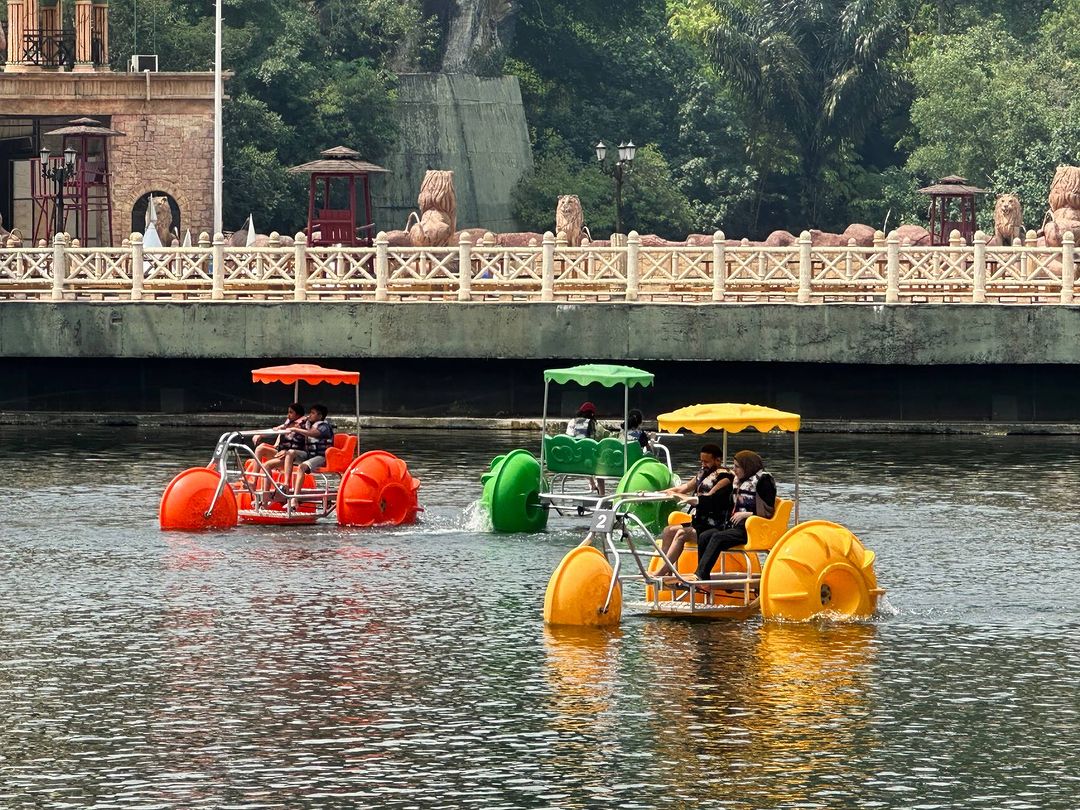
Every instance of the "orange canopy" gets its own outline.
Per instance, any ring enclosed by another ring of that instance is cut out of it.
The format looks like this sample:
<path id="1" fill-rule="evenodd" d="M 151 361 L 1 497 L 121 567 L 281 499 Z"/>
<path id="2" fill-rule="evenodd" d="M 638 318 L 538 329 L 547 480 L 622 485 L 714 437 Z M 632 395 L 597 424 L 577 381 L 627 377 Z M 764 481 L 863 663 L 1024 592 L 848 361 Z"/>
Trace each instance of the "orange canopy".
<path id="1" fill-rule="evenodd" d="M 314 385 L 322 383 L 335 384 L 347 384 L 358 385 L 360 377 L 359 372 L 345 371 L 325 368 L 314 364 L 292 364 L 290 365 L 260 368 L 252 371 L 253 382 L 272 383 L 293 383 L 300 381 Z"/>

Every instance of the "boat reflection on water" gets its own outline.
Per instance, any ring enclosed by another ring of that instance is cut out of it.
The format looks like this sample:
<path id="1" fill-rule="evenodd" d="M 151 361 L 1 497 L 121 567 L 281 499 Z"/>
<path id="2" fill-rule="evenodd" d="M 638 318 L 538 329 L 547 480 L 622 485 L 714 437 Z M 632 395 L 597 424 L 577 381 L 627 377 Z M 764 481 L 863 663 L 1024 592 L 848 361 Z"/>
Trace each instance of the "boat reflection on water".
<path id="1" fill-rule="evenodd" d="M 751 666 L 752 710 L 744 720 L 750 732 L 745 760 L 767 773 L 768 799 L 779 801 L 818 801 L 830 797 L 843 803 L 843 795 L 852 798 L 866 777 L 852 753 L 873 750 L 881 745 L 871 721 L 873 685 L 876 678 L 877 626 L 871 623 L 825 623 L 763 624 Z"/>
<path id="2" fill-rule="evenodd" d="M 611 722 L 603 719 L 605 715 L 610 716 L 619 686 L 619 655 L 622 632 L 619 628 L 563 627 L 544 626 L 545 674 L 550 689 L 552 705 L 552 725 L 557 731 L 597 733 L 599 726 Z"/>
<path id="3" fill-rule="evenodd" d="M 850 754 L 878 746 L 870 721 L 877 643 L 877 626 L 866 623 L 654 622 L 646 625 L 644 651 L 652 671 L 648 723 L 654 747 L 653 760 L 665 763 L 662 779 L 669 783 L 668 796 L 689 802 L 720 793 L 733 802 L 760 807 L 806 802 L 844 807 L 844 796 L 863 781 Z"/>

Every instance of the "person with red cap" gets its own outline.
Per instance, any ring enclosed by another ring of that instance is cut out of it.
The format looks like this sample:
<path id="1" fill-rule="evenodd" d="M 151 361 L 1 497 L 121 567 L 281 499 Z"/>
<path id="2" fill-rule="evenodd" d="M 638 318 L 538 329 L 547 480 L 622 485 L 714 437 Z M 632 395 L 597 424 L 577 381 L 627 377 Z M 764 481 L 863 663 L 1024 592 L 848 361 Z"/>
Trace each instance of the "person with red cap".
<path id="1" fill-rule="evenodd" d="M 585 401 L 579 408 L 576 416 L 568 422 L 566 430 L 567 435 L 577 438 L 597 438 L 596 406 L 589 401 Z"/>

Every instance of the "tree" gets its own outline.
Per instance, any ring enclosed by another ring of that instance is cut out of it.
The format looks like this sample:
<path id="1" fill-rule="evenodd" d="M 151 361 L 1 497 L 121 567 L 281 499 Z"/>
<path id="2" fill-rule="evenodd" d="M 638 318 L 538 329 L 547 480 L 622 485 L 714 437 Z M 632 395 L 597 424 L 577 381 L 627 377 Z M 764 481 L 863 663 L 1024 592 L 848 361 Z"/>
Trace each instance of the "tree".
<path id="1" fill-rule="evenodd" d="M 607 238 L 614 229 L 614 182 L 594 166 L 580 161 L 566 143 L 553 133 L 548 133 L 534 163 L 534 171 L 520 182 L 515 194 L 514 215 L 524 228 L 541 232 L 552 229 L 557 198 L 562 195 L 574 194 L 579 197 L 587 226 L 594 238 Z M 691 229 L 693 217 L 689 202 L 671 175 L 670 169 L 655 144 L 638 147 L 636 159 L 624 176 L 622 213 L 624 231 L 636 230 L 642 233 L 656 233 L 670 239 L 683 239 Z"/>
<path id="2" fill-rule="evenodd" d="M 1049 185 L 1058 164 L 1080 162 L 1080 99 L 1076 95 L 1069 58 L 1075 39 L 1062 35 L 1062 16 L 1048 13 L 1033 45 L 1022 43 L 1008 33 L 1004 21 L 995 17 L 965 32 L 921 42 L 912 66 L 918 96 L 910 112 L 914 127 L 908 170 L 927 180 L 956 172 L 996 193 L 1017 193 L 1024 208 L 1026 227 L 1040 226 Z M 981 226 L 990 227 L 991 206 L 984 206 Z M 1059 4 L 1065 11 L 1078 0 L 1065 0 Z"/>
<path id="3" fill-rule="evenodd" d="M 845 147 L 858 143 L 869 128 L 878 123 L 898 98 L 900 86 L 893 59 L 906 37 L 905 5 L 900 0 L 717 0 L 720 22 L 709 29 L 706 35 L 712 57 L 722 75 L 738 90 L 759 118 L 751 123 L 752 129 L 772 128 L 789 134 L 796 150 L 799 185 L 799 208 L 805 225 L 819 224 L 826 171 Z"/>

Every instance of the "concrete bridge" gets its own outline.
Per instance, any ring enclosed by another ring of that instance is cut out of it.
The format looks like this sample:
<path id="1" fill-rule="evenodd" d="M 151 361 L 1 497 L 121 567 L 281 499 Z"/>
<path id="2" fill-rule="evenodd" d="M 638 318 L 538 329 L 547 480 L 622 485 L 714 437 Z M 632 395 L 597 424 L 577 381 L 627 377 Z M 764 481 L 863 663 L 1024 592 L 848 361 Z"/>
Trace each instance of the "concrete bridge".
<path id="1" fill-rule="evenodd" d="M 1013 305 L 718 304 L 383 302 L 79 302 L 5 301 L 0 312 L 0 409 L 183 411 L 280 409 L 283 392 L 250 384 L 250 368 L 279 361 L 308 358 L 362 371 L 362 407 L 371 414 L 533 416 L 540 410 L 542 367 L 592 360 L 624 361 L 656 372 L 658 386 L 632 395 L 647 412 L 708 400 L 756 401 L 797 410 L 810 418 L 845 419 L 1080 422 L 1080 307 Z M 562 410 L 574 408 L 577 391 L 568 393 Z"/>

